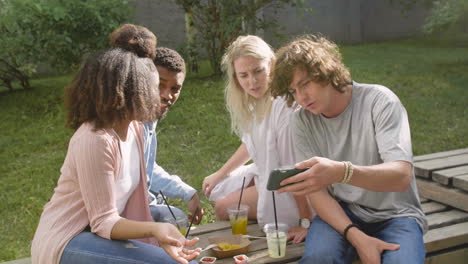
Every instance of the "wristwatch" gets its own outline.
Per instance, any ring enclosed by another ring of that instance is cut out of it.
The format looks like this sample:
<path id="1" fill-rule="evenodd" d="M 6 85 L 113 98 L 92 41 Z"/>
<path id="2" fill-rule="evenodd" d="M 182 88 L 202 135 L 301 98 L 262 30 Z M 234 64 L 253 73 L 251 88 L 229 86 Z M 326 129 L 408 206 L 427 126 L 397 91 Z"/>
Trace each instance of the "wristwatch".
<path id="1" fill-rule="evenodd" d="M 299 225 L 304 228 L 307 229 L 310 227 L 310 220 L 307 218 L 301 218 L 299 221 Z"/>

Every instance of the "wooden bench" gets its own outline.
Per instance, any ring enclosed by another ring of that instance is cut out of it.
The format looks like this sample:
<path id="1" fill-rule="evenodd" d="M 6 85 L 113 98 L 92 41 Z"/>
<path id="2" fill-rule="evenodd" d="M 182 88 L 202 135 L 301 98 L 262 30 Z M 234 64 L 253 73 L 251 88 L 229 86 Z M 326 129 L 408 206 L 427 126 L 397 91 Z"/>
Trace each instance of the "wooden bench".
<path id="1" fill-rule="evenodd" d="M 428 218 L 429 230 L 424 236 L 424 240 L 427 253 L 425 264 L 468 263 L 468 148 L 419 156 L 414 157 L 415 172 L 423 209 Z M 268 256 L 266 239 L 252 239 L 249 255 L 250 263 L 296 263 L 303 253 L 304 249 L 303 243 L 296 245 L 288 244 L 286 256 L 280 259 L 273 259 Z M 191 231 L 191 235 L 201 237 L 198 246 L 205 247 L 208 243 L 208 237 L 213 237 L 230 234 L 231 232 L 229 222 L 218 222 L 200 226 Z M 248 234 L 255 236 L 265 236 L 257 224 L 251 221 L 248 226 Z M 30 264 L 30 258 L 2 263 L 5 264 Z M 219 259 L 216 263 L 233 263 L 233 258 Z M 208 255 L 212 252 L 208 251 L 201 255 Z"/>
<path id="2" fill-rule="evenodd" d="M 415 157 L 415 172 L 423 209 L 427 217 L 429 225 L 429 231 L 423 236 L 427 253 L 425 264 L 446 264 L 468 263 L 468 148 L 450 151 L 437 153 Z M 296 263 L 303 253 L 304 248 L 303 243 L 296 245 L 288 244 L 286 256 L 280 259 L 273 259 L 268 256 L 266 240 L 253 238 L 249 253 L 250 263 Z M 218 222 L 198 227 L 192 231 L 192 235 L 200 236 L 200 246 L 205 247 L 208 243 L 207 238 L 231 233 L 229 222 Z M 265 236 L 256 223 L 249 221 L 248 234 L 256 236 Z M 217 260 L 217 263 L 234 263 L 232 258 Z M 210 254 L 209 251 L 203 254 Z"/>
<path id="3" fill-rule="evenodd" d="M 468 213 L 462 211 L 424 198 L 422 204 L 423 209 L 427 216 L 429 224 L 429 231 L 425 234 L 424 239 L 427 252 L 426 263 L 436 264 L 437 263 L 465 263 L 468 258 Z M 266 239 L 251 239 L 250 251 L 248 255 L 250 259 L 250 263 L 296 263 L 303 253 L 304 247 L 303 243 L 296 245 L 288 244 L 285 258 L 273 259 L 268 256 Z M 230 222 L 224 221 L 200 226 L 191 231 L 191 235 L 200 237 L 199 246 L 204 247 L 209 244 L 207 238 L 231 234 Z M 255 222 L 250 221 L 248 227 L 248 234 L 255 236 L 264 236 L 263 233 Z M 233 263 L 233 258 L 225 258 L 217 261 L 216 263 Z M 208 255 L 212 252 L 208 251 L 202 255 Z"/>

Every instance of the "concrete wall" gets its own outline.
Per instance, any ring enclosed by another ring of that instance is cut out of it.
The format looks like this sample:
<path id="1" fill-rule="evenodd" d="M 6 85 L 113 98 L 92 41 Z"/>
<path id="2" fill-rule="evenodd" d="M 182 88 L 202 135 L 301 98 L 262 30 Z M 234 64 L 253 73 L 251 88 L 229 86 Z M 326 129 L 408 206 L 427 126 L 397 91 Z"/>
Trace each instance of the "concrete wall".
<path id="1" fill-rule="evenodd" d="M 289 37 L 308 33 L 320 33 L 336 41 L 343 43 L 356 43 L 373 42 L 407 37 L 421 34 L 421 30 L 424 20 L 428 13 L 427 7 L 421 6 L 412 10 L 408 10 L 404 15 L 398 4 L 391 4 L 390 0 L 328 0 L 326 1 L 308 1 L 307 7 L 313 10 L 311 13 L 298 12 L 298 10 L 291 7 L 281 11 L 278 15 L 274 15 L 272 10 L 267 10 L 263 13 L 265 17 L 275 17 L 284 27 Z M 267 32 L 264 37 L 274 43 L 275 41 L 273 35 Z"/>
<path id="2" fill-rule="evenodd" d="M 392 4 L 390 0 L 308 0 L 306 6 L 313 9 L 312 13 L 300 12 L 295 8 L 289 7 L 282 10 L 264 10 L 262 15 L 266 18 L 275 17 L 282 26 L 287 40 L 297 35 L 319 32 L 335 41 L 343 43 L 357 43 L 372 42 L 402 38 L 418 35 L 428 11 L 427 7 L 421 6 L 408 11 L 405 15 L 397 4 Z M 172 0 L 136 0 L 136 14 L 135 23 L 143 25 L 155 32 L 159 40 L 159 45 L 175 48 L 181 48 L 184 43 L 184 13 Z M 272 32 L 257 32 L 269 43 L 276 47 L 282 41 L 276 38 Z"/>
<path id="3" fill-rule="evenodd" d="M 185 25 L 184 12 L 176 5 L 174 0 L 136 0 L 135 4 L 136 10 L 135 19 L 134 23 L 145 26 L 157 35 L 158 41 L 158 46 L 164 46 L 177 49 L 184 45 L 185 37 Z"/>

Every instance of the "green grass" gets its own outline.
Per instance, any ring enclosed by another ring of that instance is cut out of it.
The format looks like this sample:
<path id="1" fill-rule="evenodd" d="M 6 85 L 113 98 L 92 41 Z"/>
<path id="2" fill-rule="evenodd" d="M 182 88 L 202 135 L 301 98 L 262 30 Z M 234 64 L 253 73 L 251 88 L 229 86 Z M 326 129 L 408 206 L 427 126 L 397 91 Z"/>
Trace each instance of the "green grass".
<path id="1" fill-rule="evenodd" d="M 33 91 L 18 90 L 12 93 L 0 92 L 0 158 L 2 162 L 0 168 L 0 235 L 0 262 L 29 256 L 30 241 L 33 236 L 43 206 L 51 196 L 60 172 L 72 131 L 64 128 L 64 114 L 62 101 L 63 87 L 70 81 L 70 76 L 32 80 Z M 382 84 L 393 90 L 400 98 L 406 107 L 409 115 L 415 155 L 468 147 L 468 45 L 462 40 L 449 41 L 438 39 L 412 39 L 400 41 L 342 47 L 344 59 L 357 82 Z M 159 143 L 158 162 L 169 172 L 179 175 L 188 183 L 200 190 L 203 178 L 218 169 L 238 146 L 239 141 L 229 130 L 229 118 L 224 106 L 223 83 L 220 78 L 212 77 L 205 70 L 198 75 L 188 75 L 180 100 L 158 127 Z M 202 202 L 208 211 L 204 223 L 214 220 L 212 207 L 204 196 Z M 180 200 L 171 200 L 173 204 L 184 206 Z"/>

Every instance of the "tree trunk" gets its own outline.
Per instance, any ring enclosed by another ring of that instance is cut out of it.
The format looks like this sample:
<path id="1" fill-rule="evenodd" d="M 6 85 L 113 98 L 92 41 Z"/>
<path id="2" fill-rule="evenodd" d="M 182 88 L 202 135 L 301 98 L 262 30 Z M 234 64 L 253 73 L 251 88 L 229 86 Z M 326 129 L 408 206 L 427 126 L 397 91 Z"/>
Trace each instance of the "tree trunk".
<path id="1" fill-rule="evenodd" d="M 198 73 L 199 67 L 198 69 L 197 50 L 195 36 L 195 30 L 193 18 L 193 10 L 191 5 L 184 7 L 185 15 L 185 26 L 187 42 L 187 46 L 188 64 L 189 71 L 193 72 Z"/>

